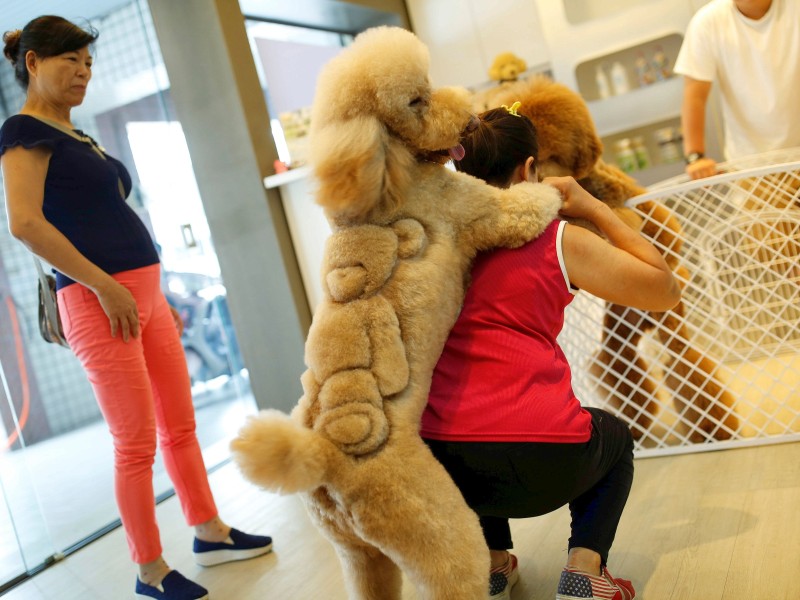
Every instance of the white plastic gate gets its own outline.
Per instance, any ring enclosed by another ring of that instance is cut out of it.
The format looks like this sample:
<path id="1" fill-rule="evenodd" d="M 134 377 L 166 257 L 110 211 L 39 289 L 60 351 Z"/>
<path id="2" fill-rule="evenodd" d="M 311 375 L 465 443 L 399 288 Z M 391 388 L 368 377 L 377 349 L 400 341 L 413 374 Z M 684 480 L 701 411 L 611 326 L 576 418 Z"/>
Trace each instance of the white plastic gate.
<path id="1" fill-rule="evenodd" d="M 664 255 L 675 263 L 684 287 L 682 303 L 672 311 L 657 315 L 609 305 L 586 294 L 579 294 L 567 311 L 565 327 L 559 339 L 573 367 L 573 386 L 583 403 L 603 407 L 627 419 L 635 436 L 637 456 L 658 455 L 800 439 L 800 148 L 755 156 L 719 165 L 724 174 L 693 182 L 682 176 L 653 186 L 648 193 L 630 200 L 627 205 L 642 217 Z M 663 206 L 673 213 L 672 225 L 665 225 Z M 679 224 L 679 235 L 673 236 L 675 218 Z"/>

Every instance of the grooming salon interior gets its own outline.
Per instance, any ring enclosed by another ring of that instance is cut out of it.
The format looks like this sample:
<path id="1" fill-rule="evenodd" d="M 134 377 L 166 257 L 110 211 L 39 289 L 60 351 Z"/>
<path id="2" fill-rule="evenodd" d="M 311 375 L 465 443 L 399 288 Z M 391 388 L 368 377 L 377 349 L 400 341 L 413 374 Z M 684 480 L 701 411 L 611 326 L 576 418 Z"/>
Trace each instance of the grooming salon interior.
<path id="1" fill-rule="evenodd" d="M 631 322 L 630 313 L 609 313 L 604 302 L 580 293 L 569 307 L 559 341 L 572 366 L 574 390 L 583 403 L 608 409 L 628 421 L 634 434 L 635 481 L 610 560 L 646 600 L 798 600 L 800 594 L 800 269 L 800 147 L 724 161 L 724 119 L 719 89 L 711 88 L 705 125 L 705 154 L 719 159 L 720 175 L 695 181 L 687 177 L 682 119 L 684 77 L 672 71 L 690 21 L 709 0 L 70 0 L 2 0 L 1 31 L 16 29 L 43 13 L 97 27 L 92 83 L 83 104 L 73 110 L 72 121 L 126 165 L 134 183 L 129 202 L 156 240 L 162 264 L 162 289 L 185 323 L 181 339 L 191 380 L 198 436 L 217 502 L 226 519 L 273 536 L 273 553 L 239 564 L 205 570 L 191 563 L 189 534 L 160 454 L 153 468 L 163 542 L 172 566 L 212 590 L 215 600 L 278 598 L 346 600 L 337 554 L 312 523 L 296 496 L 271 494 L 244 481 L 231 460 L 229 444 L 249 415 L 268 408 L 289 413 L 303 393 L 304 346 L 314 311 L 325 295 L 319 271 L 330 227 L 315 199 L 314 175 L 308 161 L 311 111 L 318 71 L 367 28 L 385 25 L 410 29 L 429 48 L 432 86 L 460 86 L 484 96 L 508 83 L 544 75 L 571 89 L 585 101 L 603 148 L 599 159 L 628 173 L 646 192 L 626 203 L 645 225 L 659 226 L 655 215 L 642 208 L 656 203 L 672 212 L 682 244 L 661 249 L 678 263 L 683 296 L 679 314 Z M 39 334 L 37 276 L 29 251 L 7 230 L 5 197 L 0 189 L 0 338 L 0 595 L 12 600 L 130 598 L 134 576 L 114 496 L 113 443 L 84 371 L 69 349 L 46 343 Z M 520 578 L 509 599 L 549 598 L 565 556 L 570 514 L 563 508 L 549 515 L 513 522 L 516 555 L 520 556 Z M 5 61 L 0 66 L 0 121 L 17 113 L 26 97 Z M 494 69 L 503 55 L 522 60 L 512 75 L 498 76 Z M 404 579 L 403 600 L 425 597 Z"/>

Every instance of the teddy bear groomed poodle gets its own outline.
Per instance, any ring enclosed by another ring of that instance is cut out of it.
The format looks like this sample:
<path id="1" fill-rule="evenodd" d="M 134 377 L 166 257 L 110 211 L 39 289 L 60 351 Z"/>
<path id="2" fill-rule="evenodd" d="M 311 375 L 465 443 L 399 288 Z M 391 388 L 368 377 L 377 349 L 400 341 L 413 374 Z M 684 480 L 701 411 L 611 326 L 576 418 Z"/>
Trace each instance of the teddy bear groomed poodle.
<path id="1" fill-rule="evenodd" d="M 528 182 L 503 191 L 443 166 L 451 158 L 463 158 L 460 136 L 474 124 L 468 91 L 454 88 L 432 89 L 428 81 L 428 49 L 411 33 L 400 28 L 380 27 L 366 31 L 322 69 L 312 110 L 311 157 L 319 201 L 332 227 L 322 264 L 324 298 L 316 310 L 306 344 L 306 370 L 301 378 L 304 394 L 290 416 L 270 409 L 250 418 L 231 445 L 234 458 L 246 478 L 269 491 L 300 494 L 313 521 L 331 541 L 341 561 L 349 598 L 361 600 L 398 600 L 401 596 L 402 571 L 425 600 L 485 600 L 488 588 L 489 556 L 476 515 L 468 508 L 455 485 L 418 435 L 420 417 L 427 400 L 432 372 L 461 306 L 472 260 L 477 252 L 499 246 L 518 247 L 541 233 L 557 214 L 562 200 L 554 188 Z"/>

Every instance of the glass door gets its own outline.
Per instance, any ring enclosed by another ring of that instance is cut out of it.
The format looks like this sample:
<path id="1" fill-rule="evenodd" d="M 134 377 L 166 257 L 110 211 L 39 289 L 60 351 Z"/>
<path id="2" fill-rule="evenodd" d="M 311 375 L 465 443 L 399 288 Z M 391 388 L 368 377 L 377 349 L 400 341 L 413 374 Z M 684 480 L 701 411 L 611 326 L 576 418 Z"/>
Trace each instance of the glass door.
<path id="1" fill-rule="evenodd" d="M 31 472 L 31 457 L 26 451 L 25 438 L 26 430 L 35 431 L 37 418 L 31 416 L 31 407 L 35 402 L 35 392 L 27 375 L 27 362 L 22 342 L 18 316 L 10 295 L 2 294 L 4 302 L 0 309 L 4 312 L 0 334 L 4 341 L 0 356 L 0 412 L 3 426 L 0 430 L 0 591 L 4 582 L 12 581 L 24 573 L 31 571 L 35 566 L 50 561 L 57 552 L 43 515 L 42 505 Z M 13 350 L 15 354 L 9 361 L 9 350 Z"/>
<path id="2" fill-rule="evenodd" d="M 85 102 L 72 113 L 73 124 L 93 137 L 130 170 L 134 188 L 128 200 L 148 227 L 162 256 L 163 292 L 184 318 L 185 328 L 182 340 L 191 377 L 198 436 L 207 468 L 213 468 L 228 459 L 228 444 L 248 414 L 256 410 L 227 307 L 226 292 L 182 130 L 170 101 L 169 84 L 146 1 L 87 0 L 82 6 L 95 7 L 96 18 L 84 14 L 101 34 L 95 46 L 93 76 Z M 38 571 L 59 556 L 77 549 L 120 522 L 114 496 L 113 444 L 81 365 L 68 349 L 45 343 L 38 333 L 37 275 L 29 252 L 8 233 L 4 199 L 0 187 L 0 342 L 3 385 L 0 401 L 0 507 L 0 593 L 17 579 Z M 25 98 L 5 60 L 0 67 L 0 121 L 18 112 Z M 21 27 L 40 12 L 27 0 L 6 0 L 3 12 L 15 18 L 6 27 Z M 157 500 L 172 495 L 172 484 L 157 453 L 153 480 Z"/>

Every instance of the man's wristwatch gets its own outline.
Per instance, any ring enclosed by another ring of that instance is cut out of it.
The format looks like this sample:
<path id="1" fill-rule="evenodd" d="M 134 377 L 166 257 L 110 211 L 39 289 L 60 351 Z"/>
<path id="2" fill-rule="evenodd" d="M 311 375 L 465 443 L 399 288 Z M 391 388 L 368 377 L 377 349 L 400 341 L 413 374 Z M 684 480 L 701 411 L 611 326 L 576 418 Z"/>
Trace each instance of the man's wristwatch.
<path id="1" fill-rule="evenodd" d="M 692 152 L 685 156 L 685 161 L 687 165 L 689 165 L 705 157 L 702 152 Z"/>

